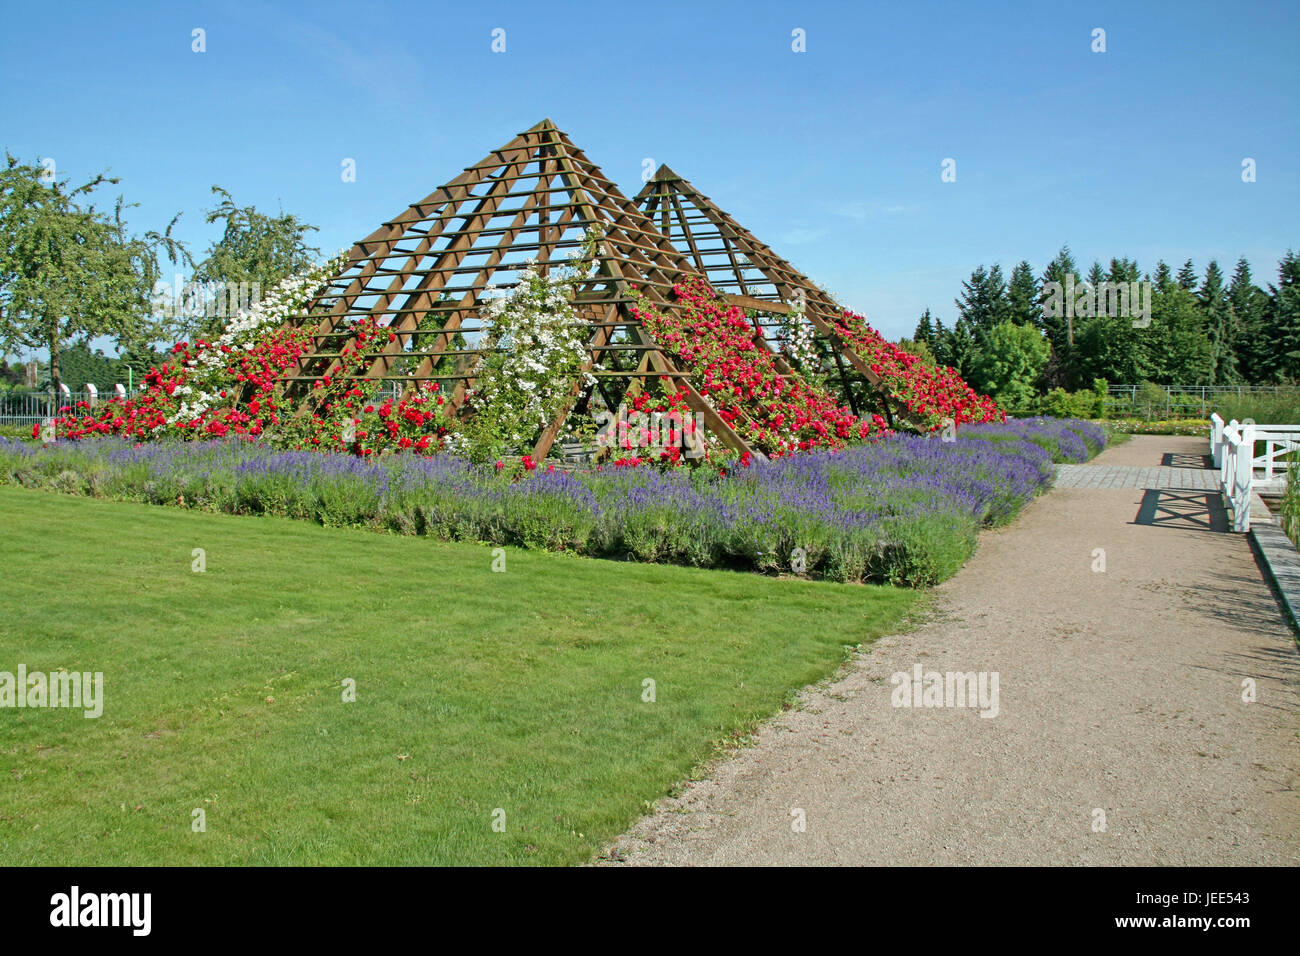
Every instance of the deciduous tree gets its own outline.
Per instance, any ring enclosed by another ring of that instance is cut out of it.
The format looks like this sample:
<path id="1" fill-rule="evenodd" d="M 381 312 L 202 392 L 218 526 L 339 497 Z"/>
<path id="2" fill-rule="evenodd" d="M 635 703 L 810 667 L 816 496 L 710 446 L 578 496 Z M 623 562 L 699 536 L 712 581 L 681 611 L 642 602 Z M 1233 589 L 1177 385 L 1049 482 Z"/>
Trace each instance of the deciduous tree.
<path id="1" fill-rule="evenodd" d="M 0 172 L 0 341 L 5 352 L 16 346 L 49 351 L 50 383 L 56 394 L 62 381 L 60 354 L 69 342 L 108 336 L 127 346 L 156 340 L 164 330 L 150 318 L 150 294 L 159 273 L 158 260 L 160 252 L 175 260 L 186 255 L 184 247 L 170 236 L 178 217 L 173 219 L 164 233 L 149 232 L 142 237 L 129 236 L 123 219 L 124 201 L 118 198 L 111 214 L 98 210 L 90 199 L 98 188 L 120 182 L 102 173 L 73 188 L 67 178 L 48 181 L 44 167 L 24 164 L 6 152 L 6 165 Z"/>

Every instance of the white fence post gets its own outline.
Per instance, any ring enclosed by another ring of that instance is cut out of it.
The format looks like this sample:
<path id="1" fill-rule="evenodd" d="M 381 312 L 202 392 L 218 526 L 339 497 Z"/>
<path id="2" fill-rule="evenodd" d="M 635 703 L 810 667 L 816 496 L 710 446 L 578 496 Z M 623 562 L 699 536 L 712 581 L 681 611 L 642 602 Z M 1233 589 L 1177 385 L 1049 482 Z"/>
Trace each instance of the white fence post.
<path id="1" fill-rule="evenodd" d="M 1235 473 L 1233 477 L 1233 493 L 1231 498 L 1234 510 L 1234 530 L 1241 532 L 1250 531 L 1250 519 L 1249 515 L 1251 492 L 1253 480 L 1253 457 L 1255 437 L 1255 426 L 1253 422 L 1248 422 L 1240 427 L 1240 438 L 1235 451 Z"/>
<path id="2" fill-rule="evenodd" d="M 98 404 L 98 390 L 96 385 L 92 383 L 86 383 L 85 389 L 88 394 L 88 405 L 93 408 Z"/>
<path id="3" fill-rule="evenodd" d="M 1234 472 L 1235 464 L 1236 444 L 1239 440 L 1238 424 L 1234 418 L 1224 428 L 1220 467 L 1220 483 L 1231 501 L 1229 486 L 1230 477 Z"/>

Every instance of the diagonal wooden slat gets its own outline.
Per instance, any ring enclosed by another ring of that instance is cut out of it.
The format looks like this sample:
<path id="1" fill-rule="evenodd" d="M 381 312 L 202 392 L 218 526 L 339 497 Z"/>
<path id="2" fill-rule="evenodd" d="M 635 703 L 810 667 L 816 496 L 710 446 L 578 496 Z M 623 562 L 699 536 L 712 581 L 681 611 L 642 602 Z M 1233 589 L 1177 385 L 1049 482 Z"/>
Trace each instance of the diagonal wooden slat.
<path id="1" fill-rule="evenodd" d="M 697 235 L 720 241 L 730 303 L 768 316 L 787 309 L 780 302 L 803 290 L 809 322 L 835 344 L 834 353 L 842 375 L 848 375 L 845 363 L 871 382 L 871 371 L 835 336 L 831 324 L 841 311 L 833 300 L 665 166 L 636 198 L 627 198 L 553 122 L 545 120 L 500 147 L 354 245 L 344 267 L 296 322 L 312 329 L 314 345 L 280 381 L 281 397 L 305 396 L 302 407 L 309 407 L 312 382 L 341 369 L 340 354 L 353 340 L 352 320 L 369 315 L 395 336 L 369 363 L 363 378 L 412 384 L 440 377 L 456 381 L 445 410 L 457 415 L 475 378 L 471 363 L 484 352 L 472 340 L 490 330 L 482 309 L 493 286 L 507 289 L 528 258 L 545 270 L 559 264 L 579 248 L 582 233 L 596 225 L 603 231 L 597 274 L 579 291 L 579 316 L 589 327 L 587 372 L 592 370 L 605 396 L 603 383 L 622 379 L 630 389 L 653 383 L 667 391 L 681 390 L 690 409 L 702 413 L 707 426 L 727 447 L 757 455 L 740 434 L 746 419 L 729 424 L 630 310 L 642 296 L 661 310 L 679 310 L 671 289 L 690 275 L 722 275 Z M 585 407 L 593 387 L 577 383 L 560 413 L 541 431 L 532 449 L 537 458 L 546 455 L 573 409 Z M 603 357 L 623 350 L 639 353 L 640 364 L 629 372 L 593 370 Z M 772 354 L 779 373 L 792 372 L 755 316 L 754 342 Z M 448 355 L 463 355 L 466 361 L 451 375 L 435 376 L 436 364 Z M 413 342 L 425 315 L 437 314 L 439 329 Z M 395 365 L 403 356 L 420 359 L 412 375 Z"/>
<path id="2" fill-rule="evenodd" d="M 883 383 L 864 360 L 835 332 L 833 324 L 844 310 L 828 294 L 752 234 L 685 179 L 663 164 L 635 198 L 643 210 L 659 210 L 658 226 L 679 249 L 688 249 L 698 268 L 716 289 L 739 288 L 739 294 L 728 294 L 728 300 L 749 308 L 788 313 L 789 307 L 782 304 L 803 295 L 806 318 L 820 336 L 830 344 L 843 391 L 855 414 L 861 414 L 845 362 L 874 388 L 880 389 Z M 699 244 L 693 223 L 707 223 L 723 247 L 706 251 Z M 756 289 L 738 257 L 763 276 L 773 291 L 765 294 Z M 725 255 L 727 262 L 704 262 L 710 252 L 715 259 Z M 775 352 L 780 352 L 760 328 L 758 330 Z M 885 401 L 886 417 L 892 420 L 892 410 Z"/>

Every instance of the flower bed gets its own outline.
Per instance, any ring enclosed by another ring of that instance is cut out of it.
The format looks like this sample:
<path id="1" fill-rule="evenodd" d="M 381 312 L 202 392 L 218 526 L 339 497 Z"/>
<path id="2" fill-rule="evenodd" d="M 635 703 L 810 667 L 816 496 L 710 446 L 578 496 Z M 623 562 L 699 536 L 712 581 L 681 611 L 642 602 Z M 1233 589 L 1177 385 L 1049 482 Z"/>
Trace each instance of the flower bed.
<path id="1" fill-rule="evenodd" d="M 313 383 L 312 414 L 301 414 L 299 405 L 282 406 L 281 377 L 314 348 L 311 333 L 306 327 L 285 327 L 287 317 L 301 309 L 345 261 L 342 254 L 302 275 L 284 280 L 264 299 L 235 315 L 217 340 L 176 343 L 169 360 L 146 374 L 142 393 L 127 399 L 112 399 L 93 409 L 83 402 L 64 407 L 54 423 L 58 438 L 73 440 L 119 436 L 139 440 L 207 440 L 238 436 L 285 448 L 343 450 L 362 458 L 383 451 L 432 454 L 442 449 L 450 428 L 436 384 L 427 382 L 399 401 L 380 399 L 381 381 L 362 379 L 371 364 L 397 340 L 397 333 L 378 325 L 371 315 L 352 322 L 336 368 Z"/>
<path id="2" fill-rule="evenodd" d="M 345 254 L 280 283 L 266 298 L 236 315 L 215 340 L 176 343 L 168 360 L 146 374 L 141 395 L 61 409 L 53 428 L 62 439 L 121 437 L 143 440 L 244 438 L 283 449 L 342 450 L 361 458 L 389 453 L 428 456 L 444 451 L 483 463 L 522 452 L 577 395 L 581 385 L 594 385 L 585 329 L 572 303 L 577 290 L 594 272 L 602 234 L 595 229 L 585 234 L 580 254 L 554 274 L 544 274 L 530 261 L 519 284 L 506 295 L 488 298 L 483 311 L 489 326 L 461 416 L 453 416 L 432 382 L 405 391 L 399 403 L 382 400 L 374 369 L 402 374 L 402 336 L 437 331 L 437 321 L 426 315 L 419 328 L 397 332 L 370 314 L 349 323 L 339 355 L 325 367 L 315 364 L 321 346 L 306 327 L 288 325 L 289 318 L 308 306 L 345 264 Z M 888 433 L 888 422 L 879 414 L 859 417 L 824 388 L 812 337 L 797 305 L 786 318 L 781 345 L 796 372 L 783 372 L 742 308 L 730 304 L 700 276 L 689 276 L 674 286 L 675 308 L 662 308 L 641 295 L 631 310 L 696 383 L 698 392 L 751 447 L 772 458 L 822 449 L 838 450 Z M 935 369 L 881 338 L 860 316 L 846 311 L 836 322 L 836 332 L 865 356 L 882 381 L 881 390 L 905 409 L 910 422 L 927 431 L 1006 418 L 989 398 L 976 395 L 951 368 Z M 694 454 L 683 456 L 679 440 L 645 456 L 627 434 L 620 433 L 621 465 L 681 465 L 696 457 L 725 470 L 732 456 L 713 435 L 697 436 L 689 417 L 689 388 L 672 394 L 630 396 L 637 412 L 669 421 L 673 439 L 691 437 Z M 286 404 L 286 373 L 312 370 L 310 398 Z"/>
<path id="3" fill-rule="evenodd" d="M 977 394 L 952 367 L 937 367 L 887 341 L 858 314 L 846 310 L 835 321 L 834 330 L 868 365 L 882 380 L 885 392 L 903 405 L 910 416 L 928 430 L 936 431 L 950 421 L 955 428 L 970 423 L 1005 421 L 1005 414 L 990 397 Z"/>
<path id="4" fill-rule="evenodd" d="M 697 375 L 699 392 L 714 405 L 721 417 L 740 433 L 750 445 L 773 457 L 820 448 L 839 448 L 884 432 L 887 423 L 878 415 L 859 419 L 848 408 L 839 406 L 828 392 L 799 378 L 778 373 L 774 355 L 757 343 L 754 328 L 742 309 L 728 304 L 701 278 L 692 276 L 673 287 L 679 309 L 658 309 L 643 297 L 633 311 L 655 338 L 684 367 Z"/>
<path id="5" fill-rule="evenodd" d="M 1200 436 L 1208 438 L 1211 422 L 1207 419 L 1150 420 L 1136 418 L 1105 419 L 1105 424 L 1116 431 L 1131 434 Z"/>
<path id="6" fill-rule="evenodd" d="M 1084 461 L 1104 445 L 1104 433 L 1086 422 L 1037 419 L 963 429 L 955 441 L 898 435 L 838 452 L 818 452 L 750 464 L 722 477 L 708 471 L 611 468 L 574 472 L 480 467 L 450 456 L 394 456 L 366 461 L 344 454 L 272 450 L 249 441 L 134 444 L 113 439 L 48 446 L 0 440 L 0 481 L 105 497 L 193 507 L 236 514 L 275 514 L 338 526 L 360 526 L 452 540 L 482 541 L 645 561 L 809 574 L 839 581 L 883 581 L 914 586 L 931 585 L 953 574 L 973 551 L 979 528 L 1008 521 L 1053 479 L 1052 461 Z"/>
<path id="7" fill-rule="evenodd" d="M 1053 454 L 1058 461 L 1080 462 L 1089 459 L 1108 443 L 1106 429 L 1096 423 L 1075 419 L 1061 419 L 1039 416 L 1027 418 L 1012 419 L 1000 424 L 973 425 L 963 429 L 960 436 L 995 441 L 1028 441 L 1038 445 Z"/>

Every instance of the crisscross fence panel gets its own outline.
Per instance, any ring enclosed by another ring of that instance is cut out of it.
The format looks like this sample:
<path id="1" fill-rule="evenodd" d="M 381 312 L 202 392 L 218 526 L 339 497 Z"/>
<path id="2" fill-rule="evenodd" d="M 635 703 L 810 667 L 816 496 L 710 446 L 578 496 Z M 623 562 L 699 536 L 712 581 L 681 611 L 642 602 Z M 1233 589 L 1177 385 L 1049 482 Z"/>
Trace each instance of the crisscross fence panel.
<path id="1" fill-rule="evenodd" d="M 114 392 L 101 390 L 96 394 L 85 390 L 66 393 L 57 399 L 52 392 L 20 392 L 0 394 L 0 425 L 21 425 L 37 423 L 57 414 L 59 408 L 83 402 L 93 406 L 114 398 Z"/>

